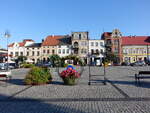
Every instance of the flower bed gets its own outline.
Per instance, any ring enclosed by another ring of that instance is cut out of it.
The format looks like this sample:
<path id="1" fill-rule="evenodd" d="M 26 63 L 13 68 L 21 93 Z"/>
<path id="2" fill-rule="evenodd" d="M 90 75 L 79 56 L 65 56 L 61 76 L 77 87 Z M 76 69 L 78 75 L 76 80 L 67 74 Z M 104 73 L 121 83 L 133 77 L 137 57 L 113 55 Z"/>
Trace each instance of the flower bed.
<path id="1" fill-rule="evenodd" d="M 61 72 L 60 75 L 60 76 L 64 82 L 65 85 L 75 85 L 77 83 L 77 79 L 81 76 L 80 75 L 75 69 L 71 68 L 67 68 L 67 69 Z"/>

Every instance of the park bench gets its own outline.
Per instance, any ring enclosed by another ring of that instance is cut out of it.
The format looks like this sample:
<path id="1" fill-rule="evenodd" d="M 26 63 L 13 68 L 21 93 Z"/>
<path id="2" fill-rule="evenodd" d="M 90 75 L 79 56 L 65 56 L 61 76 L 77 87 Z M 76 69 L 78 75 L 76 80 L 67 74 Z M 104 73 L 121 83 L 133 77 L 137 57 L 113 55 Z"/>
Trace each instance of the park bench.
<path id="1" fill-rule="evenodd" d="M 9 71 L 1 71 L 0 74 L 0 78 L 4 78 L 4 79 L 0 81 L 6 81 L 7 84 L 7 81 L 11 79 L 11 72 Z"/>
<path id="2" fill-rule="evenodd" d="M 139 73 L 137 74 L 135 74 L 135 81 L 138 85 L 140 83 L 140 79 L 150 79 L 150 71 L 139 71 Z"/>

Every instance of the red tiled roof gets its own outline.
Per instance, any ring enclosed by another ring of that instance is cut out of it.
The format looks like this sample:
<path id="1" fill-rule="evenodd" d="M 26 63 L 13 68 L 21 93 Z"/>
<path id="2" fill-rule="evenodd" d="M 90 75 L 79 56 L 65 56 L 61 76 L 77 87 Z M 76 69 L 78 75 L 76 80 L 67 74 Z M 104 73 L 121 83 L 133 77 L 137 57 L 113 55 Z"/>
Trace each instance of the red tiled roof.
<path id="1" fill-rule="evenodd" d="M 123 36 L 122 39 L 122 45 L 150 45 L 150 36 Z"/>
<path id="2" fill-rule="evenodd" d="M 9 47 L 13 47 L 14 43 L 12 43 L 7 46 Z"/>
<path id="3" fill-rule="evenodd" d="M 19 44 L 19 47 L 23 47 L 25 44 L 25 42 L 21 42 L 17 44 Z"/>
<path id="4" fill-rule="evenodd" d="M 18 45 L 19 43 L 19 47 L 23 47 L 27 41 L 35 42 L 31 39 L 24 39 L 23 42 L 19 42 Z M 7 46 L 9 47 L 14 47 L 12 46 L 16 43 L 12 43 Z"/>
<path id="5" fill-rule="evenodd" d="M 45 40 L 42 42 L 42 46 L 55 46 L 59 44 L 60 43 L 59 39 L 63 38 L 65 36 L 47 36 Z"/>

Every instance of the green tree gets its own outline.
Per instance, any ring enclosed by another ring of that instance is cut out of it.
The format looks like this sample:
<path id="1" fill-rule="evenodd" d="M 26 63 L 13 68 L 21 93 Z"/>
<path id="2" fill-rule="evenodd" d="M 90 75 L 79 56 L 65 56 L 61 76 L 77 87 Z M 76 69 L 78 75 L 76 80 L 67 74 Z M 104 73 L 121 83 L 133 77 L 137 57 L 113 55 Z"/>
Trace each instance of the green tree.
<path id="1" fill-rule="evenodd" d="M 27 57 L 25 56 L 18 56 L 16 60 L 15 58 L 15 62 L 18 64 L 19 63 L 24 63 L 25 61 L 26 59 L 27 61 Z"/>
<path id="2" fill-rule="evenodd" d="M 85 65 L 85 64 L 80 58 L 80 57 L 74 55 L 70 55 L 65 57 L 64 56 L 63 61 L 68 60 L 73 60 L 73 64 L 75 65 L 79 64 L 80 65 Z"/>
<path id="3" fill-rule="evenodd" d="M 105 57 L 106 61 L 116 63 L 120 62 L 118 60 L 118 58 L 115 54 L 111 53 L 106 53 L 106 59 Z"/>
<path id="4" fill-rule="evenodd" d="M 49 55 L 50 62 L 51 62 L 53 67 L 59 66 L 60 64 L 61 59 L 59 55 L 55 54 L 54 54 L 50 56 Z"/>

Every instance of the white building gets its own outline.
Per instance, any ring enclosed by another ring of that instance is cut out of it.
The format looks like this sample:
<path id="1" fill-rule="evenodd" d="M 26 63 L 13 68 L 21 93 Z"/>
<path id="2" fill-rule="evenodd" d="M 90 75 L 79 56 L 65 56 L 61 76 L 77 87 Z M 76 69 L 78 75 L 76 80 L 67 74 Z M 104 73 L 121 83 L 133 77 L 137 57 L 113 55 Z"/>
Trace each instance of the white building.
<path id="1" fill-rule="evenodd" d="M 72 50 L 71 49 L 71 45 L 58 45 L 57 48 L 57 53 L 60 57 L 64 57 L 70 55 Z"/>
<path id="2" fill-rule="evenodd" d="M 8 45 L 8 54 L 12 56 L 13 57 L 9 57 L 9 61 L 10 60 L 17 58 L 19 56 L 26 56 L 26 48 L 25 47 L 29 45 L 34 43 L 34 41 L 30 39 L 27 39 L 23 40 L 23 42 L 16 43 L 18 42 L 16 42 Z"/>
<path id="3" fill-rule="evenodd" d="M 26 52 L 27 59 L 26 62 L 31 63 L 36 63 L 41 61 L 41 51 L 42 53 L 41 48 L 41 43 L 33 43 L 27 46 L 25 46 L 26 50 L 25 48 Z"/>
<path id="4" fill-rule="evenodd" d="M 104 51 L 105 50 L 104 47 L 104 40 L 96 40 L 93 39 L 89 40 L 89 49 L 90 59 L 90 63 L 93 65 L 101 65 Z"/>

